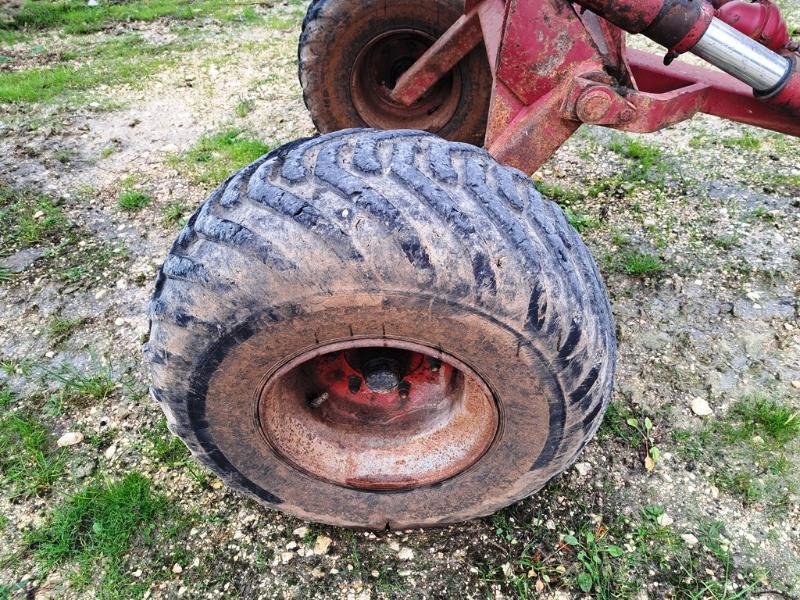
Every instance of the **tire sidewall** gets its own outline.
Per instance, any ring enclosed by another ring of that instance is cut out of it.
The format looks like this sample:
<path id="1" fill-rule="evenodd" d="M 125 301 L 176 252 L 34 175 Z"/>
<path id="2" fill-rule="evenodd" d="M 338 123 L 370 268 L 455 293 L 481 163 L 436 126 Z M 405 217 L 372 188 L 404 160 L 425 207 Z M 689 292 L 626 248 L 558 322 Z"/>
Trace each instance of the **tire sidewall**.
<path id="1" fill-rule="evenodd" d="M 356 292 L 305 299 L 290 307 L 274 307 L 238 327 L 203 354 L 190 388 L 195 392 L 184 401 L 193 431 L 204 431 L 202 442 L 206 456 L 214 458 L 213 470 L 236 475 L 228 482 L 272 503 L 292 514 L 333 524 L 384 529 L 443 524 L 490 513 L 542 487 L 560 466 L 552 464 L 552 451 L 564 435 L 564 397 L 557 380 L 525 335 L 472 307 L 411 293 L 373 294 Z M 444 350 L 477 371 L 493 392 L 500 412 L 500 426 L 493 445 L 471 468 L 439 484 L 398 492 L 376 492 L 351 489 L 316 479 L 288 465 L 262 439 L 256 410 L 258 394 L 271 373 L 299 353 L 335 342 L 385 335 L 389 339 L 409 341 Z"/>

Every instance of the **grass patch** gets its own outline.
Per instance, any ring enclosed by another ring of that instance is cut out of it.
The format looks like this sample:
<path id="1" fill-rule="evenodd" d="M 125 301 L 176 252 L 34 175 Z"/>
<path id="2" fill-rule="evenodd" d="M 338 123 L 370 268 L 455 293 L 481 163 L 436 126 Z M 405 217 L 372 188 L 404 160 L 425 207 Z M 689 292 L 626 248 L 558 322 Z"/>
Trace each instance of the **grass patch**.
<path id="1" fill-rule="evenodd" d="M 6 497 L 11 500 L 20 497 L 40 496 L 48 492 L 53 483 L 63 474 L 65 457 L 64 452 L 56 447 L 47 428 L 31 416 L 10 413 L 0 418 L 0 480 Z"/>
<path id="2" fill-rule="evenodd" d="M 152 529 L 152 523 L 166 507 L 166 499 L 152 492 L 149 480 L 138 473 L 132 473 L 118 481 L 92 484 L 67 499 L 50 513 L 44 525 L 28 535 L 26 540 L 33 549 L 34 557 L 46 572 L 59 565 L 70 562 L 77 563 L 77 570 L 73 582 L 80 590 L 94 578 L 97 565 L 105 565 L 104 583 L 117 582 L 122 578 L 122 566 L 131 544 L 139 536 L 147 536 Z"/>
<path id="3" fill-rule="evenodd" d="M 722 138 L 721 141 L 722 145 L 728 148 L 732 148 L 748 150 L 755 150 L 761 147 L 761 140 L 756 136 L 749 132 L 742 133 L 742 135 Z"/>
<path id="4" fill-rule="evenodd" d="M 255 104 L 252 100 L 240 100 L 237 104 L 234 110 L 235 115 L 240 118 L 243 118 L 250 114 L 254 108 Z"/>
<path id="5" fill-rule="evenodd" d="M 27 103 L 51 101 L 69 92 L 78 92 L 88 90 L 102 84 L 137 83 L 151 74 L 160 70 L 170 61 L 175 51 L 188 49 L 192 46 L 187 43 L 154 45 L 146 43 L 141 36 L 132 35 L 115 38 L 88 49 L 81 55 L 75 55 L 71 61 L 50 66 L 16 71 L 0 71 L 0 103 Z"/>
<path id="6" fill-rule="evenodd" d="M 555 184 L 550 184 L 541 180 L 533 179 L 532 182 L 537 190 L 545 197 L 554 201 L 563 206 L 569 206 L 579 201 L 584 197 L 581 193 L 570 188 L 566 188 Z"/>
<path id="7" fill-rule="evenodd" d="M 614 152 L 624 157 L 635 161 L 641 171 L 645 172 L 657 165 L 661 162 L 663 155 L 661 151 L 658 147 L 642 142 L 635 138 L 616 136 L 610 143 L 609 148 Z"/>
<path id="8" fill-rule="evenodd" d="M 149 205 L 152 201 L 149 195 L 146 194 L 140 190 L 131 188 L 122 189 L 118 197 L 118 205 L 121 210 L 129 212 L 137 211 Z"/>
<path id="9" fill-rule="evenodd" d="M 49 242 L 61 241 L 71 226 L 59 207 L 54 204 L 52 199 L 28 190 L 14 190 L 10 188 L 0 188 L 0 230 L 4 231 L 0 239 L 0 256 L 4 256 L 25 248 L 43 245 Z"/>
<path id="10" fill-rule="evenodd" d="M 798 490 L 798 474 L 787 454 L 792 452 L 800 436 L 800 410 L 763 395 L 755 395 L 737 402 L 725 417 L 710 423 L 700 431 L 677 430 L 671 435 L 683 460 L 711 463 L 714 467 L 712 479 L 719 488 L 738 498 L 746 507 L 758 503 L 779 513 L 789 507 L 791 495 Z"/>
<path id="11" fill-rule="evenodd" d="M 167 227 L 173 227 L 177 225 L 183 226 L 185 220 L 185 216 L 189 211 L 189 207 L 184 204 L 179 202 L 175 202 L 167 205 L 162 211 L 162 223 Z"/>
<path id="12" fill-rule="evenodd" d="M 599 227 L 599 221 L 587 215 L 576 212 L 567 206 L 564 210 L 565 216 L 570 225 L 580 233 L 590 229 L 593 229 Z"/>
<path id="13" fill-rule="evenodd" d="M 188 168 L 190 178 L 197 183 L 208 185 L 217 185 L 235 171 L 248 164 L 270 151 L 271 147 L 262 141 L 248 137 L 241 129 L 229 129 L 222 132 L 200 138 L 195 146 L 179 157 L 173 157 L 172 164 L 177 168 L 183 167 Z"/>
<path id="14" fill-rule="evenodd" d="M 70 366 L 66 366 L 58 371 L 53 371 L 49 373 L 51 377 L 62 384 L 61 393 L 63 400 L 79 407 L 85 407 L 95 402 L 103 400 L 110 396 L 117 385 L 111 374 L 110 368 L 102 369 L 89 373 L 83 373 Z"/>
<path id="15" fill-rule="evenodd" d="M 48 329 L 48 337 L 56 344 L 63 342 L 85 323 L 85 319 L 81 318 L 68 318 L 60 316 L 55 316 L 50 321 Z"/>
<path id="16" fill-rule="evenodd" d="M 634 276 L 641 276 L 654 274 L 663 271 L 664 267 L 663 263 L 659 257 L 648 253 L 643 253 L 636 251 L 629 251 L 622 254 L 622 268 L 625 273 Z"/>
<path id="17" fill-rule="evenodd" d="M 217 16 L 221 18 L 231 18 L 240 17 L 242 12 L 239 6 L 226 0 L 128 0 L 124 2 L 100 2 L 98 6 L 88 6 L 85 0 L 26 0 L 22 5 L 21 9 L 10 22 L 0 26 L 7 31 L 22 30 L 37 30 L 58 28 L 67 33 L 91 33 L 110 26 L 116 22 L 149 21 L 167 17 L 174 19 L 186 20 L 206 16 Z"/>

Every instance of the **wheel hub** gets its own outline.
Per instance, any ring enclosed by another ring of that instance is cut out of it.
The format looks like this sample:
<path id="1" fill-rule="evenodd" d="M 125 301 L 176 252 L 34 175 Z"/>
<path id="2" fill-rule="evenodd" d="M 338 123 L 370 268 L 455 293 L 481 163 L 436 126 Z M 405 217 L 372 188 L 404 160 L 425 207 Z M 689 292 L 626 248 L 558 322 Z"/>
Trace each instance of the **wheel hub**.
<path id="1" fill-rule="evenodd" d="M 269 377 L 259 395 L 257 412 L 263 436 L 276 453 L 288 463 L 311 476 L 346 487 L 371 490 L 398 490 L 430 485 L 452 477 L 472 466 L 491 446 L 499 426 L 498 408 L 492 392 L 473 370 L 453 357 L 418 344 L 381 339 L 346 342 L 305 353 L 286 364 Z"/>
<path id="2" fill-rule="evenodd" d="M 430 90 L 411 106 L 405 106 L 392 99 L 391 92 L 400 76 L 433 44 L 434 38 L 422 32 L 411 29 L 401 29 L 388 32 L 378 36 L 365 45 L 355 60 L 350 77 L 350 92 L 356 110 L 368 126 L 382 129 L 413 128 L 436 132 L 450 121 L 459 105 L 461 84 L 458 69 L 454 69 L 434 84 Z"/>

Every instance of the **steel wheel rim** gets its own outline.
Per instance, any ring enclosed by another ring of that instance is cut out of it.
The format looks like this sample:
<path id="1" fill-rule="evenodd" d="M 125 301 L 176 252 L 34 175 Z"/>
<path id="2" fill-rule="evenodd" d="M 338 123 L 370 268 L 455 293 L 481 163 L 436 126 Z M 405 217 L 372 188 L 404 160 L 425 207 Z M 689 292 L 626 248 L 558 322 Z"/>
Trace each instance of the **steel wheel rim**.
<path id="1" fill-rule="evenodd" d="M 460 99 L 461 77 L 457 67 L 443 77 L 424 95 L 411 106 L 404 106 L 391 98 L 391 91 L 400 75 L 412 65 L 435 40 L 432 36 L 414 29 L 401 29 L 384 33 L 370 40 L 358 54 L 350 74 L 350 94 L 357 112 L 368 126 L 383 129 L 412 128 L 435 132 L 443 128 L 452 118 L 458 107 Z"/>
<path id="2" fill-rule="evenodd" d="M 490 388 L 476 372 L 460 360 L 444 352 L 413 342 L 381 338 L 354 340 L 332 344 L 304 352 L 288 361 L 267 377 L 256 398 L 256 419 L 263 439 L 284 462 L 311 477 L 346 488 L 368 491 L 402 491 L 438 484 L 468 471 L 487 453 L 496 440 L 501 421 L 499 406 Z M 396 370 L 394 377 L 385 373 L 371 374 L 377 363 L 379 369 Z"/>

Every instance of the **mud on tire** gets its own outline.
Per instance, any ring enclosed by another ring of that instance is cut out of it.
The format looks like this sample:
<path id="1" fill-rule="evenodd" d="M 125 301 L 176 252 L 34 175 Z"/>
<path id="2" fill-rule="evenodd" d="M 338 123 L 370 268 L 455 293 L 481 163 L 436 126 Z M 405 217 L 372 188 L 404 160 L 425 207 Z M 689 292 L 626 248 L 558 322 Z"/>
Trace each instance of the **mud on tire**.
<path id="1" fill-rule="evenodd" d="M 150 309 L 151 331 L 146 353 L 152 373 L 152 394 L 166 413 L 170 429 L 187 444 L 194 456 L 229 484 L 268 505 L 300 517 L 333 524 L 381 529 L 442 524 L 485 515 L 532 493 L 572 463 L 597 428 L 610 397 L 615 358 L 614 330 L 606 293 L 588 251 L 555 203 L 543 200 L 525 175 L 495 162 L 484 150 L 417 131 L 348 130 L 289 144 L 254 162 L 219 187 L 192 217 L 172 247 L 159 275 Z M 491 390 L 499 411 L 499 426 L 491 447 L 468 469 L 436 484 L 395 491 L 357 489 L 317 479 L 286 461 L 267 444 L 259 428 L 256 398 L 268 375 L 298 353 L 367 337 L 415 343 L 456 358 L 478 373 Z"/>

